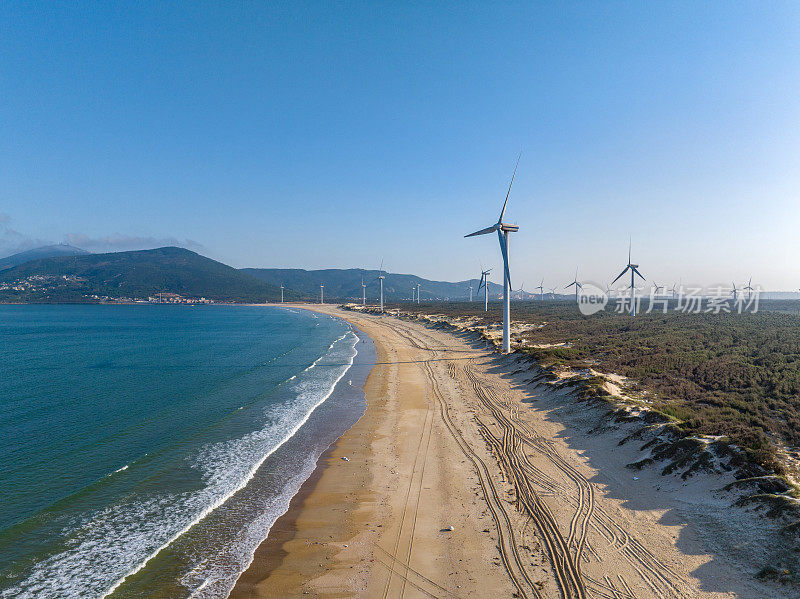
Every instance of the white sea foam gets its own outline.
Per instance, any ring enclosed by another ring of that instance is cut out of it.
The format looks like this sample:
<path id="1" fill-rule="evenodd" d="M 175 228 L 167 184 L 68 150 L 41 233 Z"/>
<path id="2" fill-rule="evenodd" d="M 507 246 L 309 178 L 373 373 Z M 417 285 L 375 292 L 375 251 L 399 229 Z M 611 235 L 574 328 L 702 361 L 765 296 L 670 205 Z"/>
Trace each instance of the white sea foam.
<path id="1" fill-rule="evenodd" d="M 304 373 L 328 361 L 329 367 L 312 376 L 306 375 L 291 378 L 291 400 L 267 408 L 265 427 L 238 438 L 205 446 L 189 459 L 191 465 L 200 472 L 205 486 L 197 490 L 183 493 L 158 493 L 146 497 L 130 496 L 107 508 L 87 515 L 77 529 L 65 530 L 64 536 L 71 539 L 69 548 L 38 563 L 27 578 L 17 588 L 0 591 L 1 597 L 39 598 L 104 597 L 110 595 L 128 578 L 146 566 L 148 562 L 223 504 L 250 481 L 264 461 L 296 433 L 319 405 L 328 399 L 353 362 L 358 338 L 349 330 L 334 342 Z M 289 496 L 284 493 L 275 498 L 275 505 L 249 526 L 241 538 L 243 567 L 252 557 L 252 552 L 274 521 L 287 508 Z M 212 572 L 200 567 L 201 579 L 191 586 L 195 597 L 220 596 L 221 588 Z M 298 487 L 313 468 L 313 461 L 298 472 L 288 487 Z M 226 588 L 232 584 L 230 573 L 227 573 Z M 127 469 L 127 464 L 116 472 Z"/>

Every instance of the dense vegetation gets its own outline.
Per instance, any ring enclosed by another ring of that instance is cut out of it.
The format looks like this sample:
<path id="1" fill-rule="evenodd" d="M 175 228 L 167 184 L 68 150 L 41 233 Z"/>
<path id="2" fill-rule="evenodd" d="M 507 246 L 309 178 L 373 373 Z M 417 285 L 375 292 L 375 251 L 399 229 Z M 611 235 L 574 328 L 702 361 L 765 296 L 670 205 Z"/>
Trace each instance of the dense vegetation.
<path id="1" fill-rule="evenodd" d="M 0 272 L 0 282 L 11 282 L 31 279 L 35 285 L 34 289 L 22 291 L 0 291 L 0 301 L 86 301 L 90 295 L 146 299 L 161 292 L 174 293 L 186 297 L 204 297 L 218 301 L 257 302 L 280 300 L 280 290 L 274 286 L 251 277 L 234 268 L 182 248 L 166 247 L 150 250 L 54 257 L 30 261 Z M 46 281 L 40 282 L 30 277 L 66 277 L 75 279 L 56 283 Z M 287 290 L 286 299 L 298 296 Z"/>
<path id="2" fill-rule="evenodd" d="M 526 350 L 545 365 L 592 366 L 603 372 L 619 373 L 636 381 L 655 409 L 675 419 L 677 425 L 690 434 L 722 435 L 744 448 L 761 464 L 776 467 L 770 437 L 793 447 L 800 447 L 800 301 L 763 301 L 760 311 L 754 314 L 687 314 L 675 311 L 638 315 L 634 318 L 607 310 L 588 317 L 580 314 L 573 302 L 514 302 L 513 320 L 544 325 L 523 334 L 529 346 Z M 481 306 L 463 303 L 403 306 L 404 310 L 482 318 L 487 324 L 499 320 L 500 304 L 491 304 L 488 317 Z M 529 344 L 563 344 L 567 346 L 535 348 Z"/>

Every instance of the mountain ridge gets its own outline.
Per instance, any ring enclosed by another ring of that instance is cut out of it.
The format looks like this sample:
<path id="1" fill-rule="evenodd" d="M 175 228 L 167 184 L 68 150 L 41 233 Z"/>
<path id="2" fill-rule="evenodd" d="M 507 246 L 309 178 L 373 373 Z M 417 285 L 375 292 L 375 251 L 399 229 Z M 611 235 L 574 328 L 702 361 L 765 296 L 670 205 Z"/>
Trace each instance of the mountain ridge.
<path id="1" fill-rule="evenodd" d="M 0 282 L 8 289 L 0 290 L 0 300 L 68 302 L 92 301 L 92 296 L 117 298 L 144 299 L 162 293 L 173 293 L 186 297 L 204 297 L 217 301 L 251 302 L 280 301 L 280 289 L 272 285 L 249 276 L 232 267 L 184 248 L 168 247 L 145 250 L 52 257 L 32 260 L 0 272 Z M 300 297 L 290 291 L 286 295 L 287 299 Z"/>
<path id="2" fill-rule="evenodd" d="M 2 271 L 34 260 L 60 256 L 83 255 L 90 254 L 91 252 L 66 244 L 56 244 L 43 246 L 9 255 L 0 259 L 0 271 Z"/>

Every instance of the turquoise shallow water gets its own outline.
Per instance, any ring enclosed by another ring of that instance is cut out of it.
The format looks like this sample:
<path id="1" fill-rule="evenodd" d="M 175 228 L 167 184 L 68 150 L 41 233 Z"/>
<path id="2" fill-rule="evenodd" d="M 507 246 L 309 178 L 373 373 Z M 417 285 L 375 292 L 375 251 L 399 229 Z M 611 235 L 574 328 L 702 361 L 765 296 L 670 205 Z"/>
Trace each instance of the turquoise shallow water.
<path id="1" fill-rule="evenodd" d="M 224 597 L 264 536 L 328 444 L 355 421 L 363 409 L 363 391 L 345 376 L 363 343 L 344 321 L 300 310 L 235 306 L 0 306 L 0 597 L 182 597 Z"/>

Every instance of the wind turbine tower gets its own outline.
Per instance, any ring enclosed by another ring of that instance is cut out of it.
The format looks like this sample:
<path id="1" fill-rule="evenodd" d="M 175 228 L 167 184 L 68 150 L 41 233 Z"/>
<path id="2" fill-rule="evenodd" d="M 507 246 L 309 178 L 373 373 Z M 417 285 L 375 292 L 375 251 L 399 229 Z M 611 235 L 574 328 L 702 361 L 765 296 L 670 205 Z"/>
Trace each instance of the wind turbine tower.
<path id="1" fill-rule="evenodd" d="M 416 298 L 418 305 L 420 302 L 420 285 L 419 282 L 416 286 L 417 291 Z"/>
<path id="2" fill-rule="evenodd" d="M 378 277 L 380 285 L 380 310 L 382 314 L 384 311 L 384 306 L 383 283 L 384 277 L 382 269 L 383 260 L 381 264 Z"/>
<path id="3" fill-rule="evenodd" d="M 734 281 L 732 284 L 732 293 L 734 302 L 737 300 L 738 292 L 739 291 L 736 286 L 736 284 Z"/>
<path id="4" fill-rule="evenodd" d="M 467 235 L 464 237 L 469 237 L 488 234 L 497 232 L 504 264 L 503 303 L 503 353 L 510 353 L 510 304 L 511 284 L 508 253 L 509 253 L 509 237 L 510 233 L 519 231 L 519 225 L 504 223 L 503 221 L 504 215 L 519 162 L 519 156 L 517 162 L 498 221 L 494 225 Z"/>
<path id="5" fill-rule="evenodd" d="M 361 284 L 362 288 L 362 306 L 365 306 L 366 298 L 366 291 L 365 293 L 366 286 L 364 283 L 363 275 L 362 278 Z"/>
<path id="6" fill-rule="evenodd" d="M 629 241 L 629 255 L 628 262 L 625 268 L 612 283 L 612 285 L 618 280 L 627 272 L 630 270 L 631 276 L 631 282 L 630 286 L 631 296 L 631 310 L 630 312 L 631 316 L 636 316 L 635 299 L 635 275 L 638 275 L 642 280 L 646 280 L 638 270 L 638 264 L 631 264 L 631 244 Z"/>
<path id="7" fill-rule="evenodd" d="M 478 293 L 480 290 L 483 287 L 485 291 L 485 311 L 488 311 L 488 275 L 491 271 L 491 269 L 485 271 L 481 271 L 481 275 L 480 282 L 478 288 Z"/>
<path id="8" fill-rule="evenodd" d="M 540 283 L 541 284 L 534 289 L 538 289 L 540 292 L 540 301 L 543 301 L 543 278 L 540 282 Z"/>
<path id="9" fill-rule="evenodd" d="M 473 300 L 473 286 L 470 281 L 469 290 L 469 301 L 472 302 Z"/>
<path id="10" fill-rule="evenodd" d="M 280 286 L 281 292 L 281 303 L 284 303 L 284 285 L 282 285 Z"/>
<path id="11" fill-rule="evenodd" d="M 573 286 L 575 287 L 575 298 L 577 304 L 578 302 L 579 290 L 582 290 L 582 283 L 577 281 L 577 277 L 578 269 L 576 268 L 575 278 L 572 282 L 565 286 L 565 290 Z"/>
<path id="12" fill-rule="evenodd" d="M 322 283 L 320 286 L 320 303 L 323 304 L 324 302 L 324 286 Z"/>

